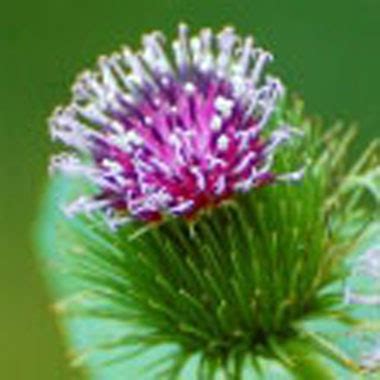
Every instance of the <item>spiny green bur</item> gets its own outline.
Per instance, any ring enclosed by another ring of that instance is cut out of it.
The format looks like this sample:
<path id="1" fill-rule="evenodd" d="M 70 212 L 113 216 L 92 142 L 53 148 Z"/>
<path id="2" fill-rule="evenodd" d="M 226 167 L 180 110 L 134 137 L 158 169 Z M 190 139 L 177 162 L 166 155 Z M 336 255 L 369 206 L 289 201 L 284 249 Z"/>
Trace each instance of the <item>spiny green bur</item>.
<path id="1" fill-rule="evenodd" d="M 55 306 L 71 351 L 73 364 L 85 368 L 84 378 L 95 379 L 277 379 L 350 379 L 379 378 L 379 372 L 367 370 L 360 365 L 360 339 L 354 337 L 379 330 L 380 313 L 361 306 L 345 305 L 343 298 L 343 286 L 350 273 L 347 263 L 362 251 L 379 241 L 379 144 L 375 141 L 352 166 L 347 165 L 346 156 L 355 137 L 354 129 L 337 125 L 324 132 L 317 121 L 309 121 L 302 116 L 302 102 L 296 101 L 289 105 L 282 105 L 272 124 L 285 123 L 302 127 L 304 135 L 281 152 L 276 159 L 277 172 L 287 172 L 306 163 L 304 180 L 291 184 L 279 183 L 239 195 L 215 208 L 204 210 L 191 220 L 169 219 L 157 224 L 133 223 L 116 231 L 110 231 L 99 217 L 66 219 L 57 208 L 61 203 L 79 193 L 83 193 L 84 184 L 71 182 L 63 178 L 54 178 L 47 195 L 39 229 L 39 246 L 45 271 L 56 301 Z"/>

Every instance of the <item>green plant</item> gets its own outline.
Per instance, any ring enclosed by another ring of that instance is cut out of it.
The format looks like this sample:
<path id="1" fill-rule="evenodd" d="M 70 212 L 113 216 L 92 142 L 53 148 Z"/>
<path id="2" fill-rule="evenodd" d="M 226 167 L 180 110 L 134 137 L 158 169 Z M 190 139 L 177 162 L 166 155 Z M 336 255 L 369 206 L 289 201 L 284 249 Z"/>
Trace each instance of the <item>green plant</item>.
<path id="1" fill-rule="evenodd" d="M 40 226 L 40 246 L 51 284 L 59 300 L 55 306 L 75 354 L 74 362 L 89 368 L 91 378 L 125 378 L 240 379 L 262 378 L 267 379 L 360 379 L 378 375 L 374 368 L 365 368 L 360 359 L 363 336 L 378 331 L 380 315 L 374 306 L 344 303 L 344 292 L 359 254 L 379 242 L 379 143 L 374 141 L 356 162 L 349 167 L 346 156 L 355 138 L 355 129 L 338 124 L 326 130 L 321 129 L 320 122 L 303 117 L 301 100 L 284 102 L 276 109 L 271 125 L 298 125 L 304 134 L 278 153 L 275 164 L 275 172 L 287 172 L 307 161 L 303 180 L 295 183 L 278 183 L 237 195 L 217 206 L 203 210 L 191 219 L 168 217 L 158 223 L 133 222 L 113 231 L 106 227 L 100 211 L 90 217 L 82 216 L 67 220 L 57 208 L 57 203 L 83 193 L 88 186 L 80 181 L 69 181 L 64 177 L 57 177 L 52 183 L 47 196 Z M 142 372 L 132 372 L 135 364 Z"/>
<path id="2" fill-rule="evenodd" d="M 349 346 L 359 342 L 360 346 L 379 329 L 379 296 L 366 293 L 368 281 L 379 280 L 380 254 L 373 237 L 379 229 L 379 143 L 374 141 L 352 167 L 347 164 L 347 156 L 355 139 L 355 130 L 338 124 L 324 132 L 319 122 L 304 118 L 302 101 L 288 101 L 281 81 L 269 76 L 262 78 L 263 67 L 272 59 L 271 54 L 255 46 L 251 37 L 242 39 L 229 27 L 216 34 L 207 28 L 190 38 L 186 25 L 181 24 L 172 50 L 167 55 L 164 45 L 165 37 L 158 31 L 143 37 L 142 50 L 134 53 L 128 48 L 98 61 L 97 70 L 83 72 L 73 87 L 73 96 L 69 105 L 57 109 L 50 120 L 50 135 L 75 151 L 53 156 L 50 168 L 61 173 L 53 178 L 40 228 L 40 249 L 49 265 L 47 269 L 59 300 L 56 307 L 75 353 L 74 362 L 88 369 L 90 378 L 118 379 L 147 377 L 169 379 L 324 379 L 368 377 L 377 372 L 379 361 L 375 342 L 365 355 Z M 369 238 L 372 247 L 356 248 Z M 62 173 L 77 176 L 70 180 Z"/>

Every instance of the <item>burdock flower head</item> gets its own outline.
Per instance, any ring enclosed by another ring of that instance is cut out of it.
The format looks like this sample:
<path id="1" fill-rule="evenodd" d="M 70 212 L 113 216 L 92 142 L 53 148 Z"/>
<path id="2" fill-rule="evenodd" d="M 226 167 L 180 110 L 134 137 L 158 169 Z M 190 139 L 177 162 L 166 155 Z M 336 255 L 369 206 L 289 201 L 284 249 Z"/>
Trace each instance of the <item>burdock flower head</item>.
<path id="1" fill-rule="evenodd" d="M 81 197 L 67 207 L 66 212 L 70 215 L 102 209 L 108 223 L 114 226 L 132 219 L 147 220 L 160 220 L 165 215 L 191 216 L 202 208 L 217 204 L 237 192 L 244 192 L 280 179 L 297 179 L 302 173 L 277 174 L 272 171 L 273 156 L 279 144 L 289 139 L 295 130 L 289 126 L 279 126 L 269 131 L 270 118 L 284 90 L 279 79 L 268 76 L 263 79 L 262 70 L 272 58 L 271 54 L 254 45 L 252 37 L 241 39 L 232 28 L 226 28 L 215 36 L 209 29 L 204 29 L 197 36 L 189 37 L 187 25 L 180 25 L 178 39 L 173 42 L 172 51 L 165 52 L 165 38 L 161 33 L 155 32 L 144 37 L 141 50 L 134 53 L 126 46 L 121 52 L 99 59 L 97 71 L 83 73 L 73 87 L 73 100 L 68 106 L 57 109 L 50 122 L 52 137 L 77 150 L 78 154 L 61 154 L 52 159 L 52 168 L 68 173 L 84 176 L 97 185 L 99 192 L 92 198 Z M 264 138 L 263 128 L 268 129 Z"/>
<path id="2" fill-rule="evenodd" d="M 345 158 L 355 137 L 354 130 L 336 125 L 324 132 L 316 120 L 304 118 L 301 100 L 287 100 L 280 80 L 263 74 L 264 67 L 272 58 L 271 54 L 255 46 L 251 37 L 241 38 L 229 27 L 216 34 L 205 28 L 191 38 L 185 25 L 180 25 L 179 34 L 171 49 L 165 48 L 164 36 L 157 32 L 144 36 L 141 51 L 134 53 L 128 48 L 99 60 L 97 70 L 84 72 L 73 86 L 73 99 L 69 105 L 58 109 L 50 120 L 50 134 L 73 150 L 53 157 L 50 168 L 79 178 L 62 175 L 52 177 L 41 232 L 41 246 L 52 283 L 60 298 L 55 307 L 64 322 L 77 363 L 84 363 L 92 379 L 139 379 L 250 380 L 254 378 L 283 380 L 318 379 L 362 379 L 361 374 L 378 373 L 378 340 L 363 350 L 350 348 L 379 328 L 378 316 L 366 318 L 367 308 L 378 308 L 379 297 L 363 287 L 369 279 L 378 281 L 379 254 L 373 250 L 373 236 L 380 236 L 377 229 L 370 229 L 380 202 L 378 142 L 373 142 L 353 166 L 347 169 Z M 364 237 L 367 254 L 355 256 Z M 57 204 L 64 205 L 64 212 L 73 218 L 65 218 Z M 52 258 L 61 270 L 51 271 Z M 98 365 L 117 362 L 124 367 Z M 134 365 L 131 356 L 142 355 Z M 152 376 L 145 370 L 151 362 Z"/>

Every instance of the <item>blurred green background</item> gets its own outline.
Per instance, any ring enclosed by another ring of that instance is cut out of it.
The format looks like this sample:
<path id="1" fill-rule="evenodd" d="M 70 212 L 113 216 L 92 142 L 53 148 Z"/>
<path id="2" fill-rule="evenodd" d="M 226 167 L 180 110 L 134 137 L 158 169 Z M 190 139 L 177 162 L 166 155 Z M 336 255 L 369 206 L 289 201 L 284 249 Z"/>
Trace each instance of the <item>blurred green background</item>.
<path id="1" fill-rule="evenodd" d="M 292 89 L 305 98 L 310 113 L 320 115 L 329 121 L 339 118 L 360 123 L 361 135 L 357 146 L 365 146 L 375 135 L 379 136 L 380 116 L 379 107 L 380 71 L 380 0 L 332 0 L 328 1 L 290 0 L 113 0 L 105 1 L 66 0 L 2 1 L 0 9 L 0 225 L 1 272 L 0 349 L 0 380 L 54 380 L 79 378 L 65 363 L 66 352 L 60 340 L 58 330 L 49 307 L 49 299 L 33 251 L 31 232 L 46 179 L 46 164 L 51 147 L 46 128 L 46 118 L 55 106 L 69 99 L 69 87 L 78 71 L 93 64 L 98 54 L 112 52 L 125 42 L 136 46 L 142 33 L 158 27 L 173 36 L 178 21 L 185 20 L 195 29 L 204 26 L 220 27 L 226 24 L 234 24 L 241 33 L 254 33 L 259 43 L 274 51 L 277 59 L 273 69 Z"/>

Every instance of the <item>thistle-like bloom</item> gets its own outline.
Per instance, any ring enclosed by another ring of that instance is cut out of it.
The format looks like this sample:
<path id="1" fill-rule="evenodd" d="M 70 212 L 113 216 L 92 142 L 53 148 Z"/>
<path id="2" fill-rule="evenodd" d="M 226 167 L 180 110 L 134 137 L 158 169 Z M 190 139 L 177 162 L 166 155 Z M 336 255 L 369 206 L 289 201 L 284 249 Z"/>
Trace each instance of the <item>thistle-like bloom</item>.
<path id="1" fill-rule="evenodd" d="M 159 220 L 165 215 L 177 215 L 190 216 L 202 208 L 219 203 L 236 192 L 246 192 L 256 187 L 271 183 L 279 179 L 298 179 L 302 172 L 277 175 L 272 170 L 273 156 L 278 145 L 289 139 L 294 130 L 288 126 L 279 126 L 264 137 L 262 131 L 267 125 L 284 90 L 279 80 L 272 77 L 262 78 L 263 67 L 272 59 L 271 54 L 255 46 L 251 37 L 241 39 L 232 28 L 226 28 L 215 36 L 208 28 L 189 38 L 187 26 L 180 25 L 178 39 L 173 42 L 172 52 L 165 53 L 164 36 L 158 31 L 143 37 L 141 51 L 134 53 L 127 47 L 120 52 L 99 59 L 97 71 L 83 73 L 73 87 L 73 100 L 68 106 L 57 109 L 50 122 L 52 137 L 77 150 L 77 154 L 67 153 L 53 157 L 51 168 L 85 177 L 97 185 L 98 193 L 92 198 L 81 197 L 65 208 L 68 214 L 102 210 L 108 222 L 114 226 L 131 219 L 148 220 Z"/>

